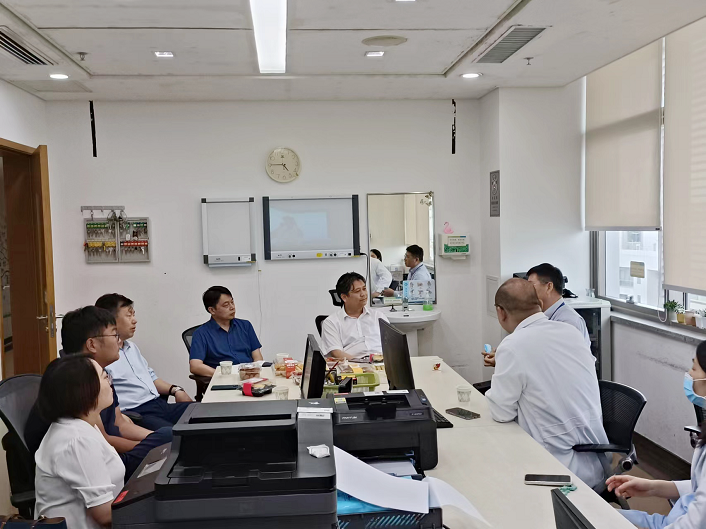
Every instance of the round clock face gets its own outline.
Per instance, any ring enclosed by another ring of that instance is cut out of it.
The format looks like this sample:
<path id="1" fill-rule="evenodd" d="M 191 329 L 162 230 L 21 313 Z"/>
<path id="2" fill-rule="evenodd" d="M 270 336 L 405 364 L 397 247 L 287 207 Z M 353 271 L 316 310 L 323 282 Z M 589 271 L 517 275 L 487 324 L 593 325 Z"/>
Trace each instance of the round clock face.
<path id="1" fill-rule="evenodd" d="M 266 167 L 267 174 L 274 180 L 281 183 L 287 183 L 297 179 L 301 171 L 301 163 L 298 155 L 292 149 L 286 148 L 275 148 L 267 158 Z"/>

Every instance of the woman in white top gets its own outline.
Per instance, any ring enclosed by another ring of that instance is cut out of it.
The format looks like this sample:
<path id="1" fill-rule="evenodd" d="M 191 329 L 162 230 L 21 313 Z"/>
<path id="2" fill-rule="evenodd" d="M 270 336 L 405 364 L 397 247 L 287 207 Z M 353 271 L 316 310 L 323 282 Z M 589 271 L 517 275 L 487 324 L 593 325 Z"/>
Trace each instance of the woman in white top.
<path id="1" fill-rule="evenodd" d="M 608 491 L 614 490 L 617 496 L 623 497 L 655 496 L 678 501 L 667 516 L 656 514 L 650 515 L 644 512 L 630 510 L 620 511 L 628 520 L 638 527 L 650 529 L 706 529 L 706 421 L 701 426 L 700 440 L 693 457 L 691 471 L 691 480 L 671 482 L 673 481 L 652 480 L 624 475 L 613 476 L 607 480 Z M 684 390 L 687 397 L 694 405 L 706 408 L 706 342 L 701 342 L 697 347 L 692 369 L 684 375 Z"/>
<path id="2" fill-rule="evenodd" d="M 96 425 L 100 420 L 100 412 L 114 402 L 108 374 L 88 355 L 70 355 L 51 362 L 42 378 L 37 402 L 39 411 L 45 420 L 52 423 L 35 455 L 36 465 L 35 487 L 36 491 L 35 516 L 64 517 L 70 529 L 97 529 L 101 527 L 110 527 L 112 518 L 111 504 L 123 486 L 125 468 L 115 449 L 106 441 Z"/>
<path id="3" fill-rule="evenodd" d="M 388 297 L 394 296 L 394 292 L 390 287 L 392 280 L 391 272 L 382 264 L 382 257 L 380 251 L 376 249 L 370 249 L 370 268 L 371 280 L 374 290 L 372 295 L 373 299 L 381 295 Z"/>

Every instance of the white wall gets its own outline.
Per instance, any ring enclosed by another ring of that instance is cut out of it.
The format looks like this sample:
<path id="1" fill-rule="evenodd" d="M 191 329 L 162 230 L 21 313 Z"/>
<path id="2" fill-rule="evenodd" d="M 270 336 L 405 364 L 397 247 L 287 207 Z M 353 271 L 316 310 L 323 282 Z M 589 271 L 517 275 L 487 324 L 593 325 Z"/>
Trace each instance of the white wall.
<path id="1" fill-rule="evenodd" d="M 45 102 L 34 96 L 27 93 L 4 81 L 0 80 L 0 138 L 34 147 L 47 142 L 47 132 L 45 112 Z"/>
<path id="2" fill-rule="evenodd" d="M 283 351 L 302 357 L 306 333 L 316 333 L 313 317 L 333 311 L 327 290 L 333 286 L 341 273 L 350 270 L 365 271 L 365 259 L 261 263 L 259 268 L 209 270 L 201 260 L 200 197 L 256 196 L 259 216 L 260 196 L 317 195 L 358 193 L 361 197 L 361 239 L 367 234 L 365 193 L 434 190 L 437 230 L 448 220 L 459 232 L 468 232 L 476 245 L 481 235 L 477 220 L 478 197 L 478 103 L 466 100 L 459 103 L 457 155 L 451 155 L 451 107 L 447 101 L 407 101 L 403 102 L 274 103 L 96 103 L 98 158 L 92 158 L 88 114 L 85 103 L 48 103 L 51 191 L 57 309 L 61 313 L 92 302 L 103 293 L 117 291 L 135 299 L 139 322 L 135 341 L 161 377 L 189 388 L 187 355 L 179 334 L 185 329 L 208 319 L 199 296 L 211 284 L 225 284 L 234 292 L 239 316 L 251 320 L 262 341 L 265 359 Z M 443 315 L 436 327 L 424 331 L 420 341 L 422 352 L 438 354 L 472 379 L 469 355 L 481 347 L 480 324 L 474 301 L 479 297 L 479 258 L 477 254 L 471 260 L 438 262 L 438 296 Z M 152 229 L 152 262 L 148 264 L 114 265 L 86 265 L 84 261 L 80 205 L 125 205 L 130 216 L 149 215 Z M 263 161 L 271 148 L 284 145 L 294 148 L 302 158 L 303 172 L 298 181 L 285 185 L 272 182 L 265 174 Z"/>
<path id="3" fill-rule="evenodd" d="M 697 424 L 693 405 L 686 399 L 683 388 L 684 373 L 690 370 L 695 351 L 695 346 L 676 339 L 670 338 L 617 323 L 612 323 L 613 377 L 615 381 L 626 384 L 639 390 L 646 396 L 647 403 L 634 430 L 688 462 L 692 460 L 693 453 L 688 434 L 683 430 L 684 426 Z"/>
<path id="4" fill-rule="evenodd" d="M 502 276 L 507 279 L 515 272 L 525 272 L 534 265 L 547 261 L 559 267 L 569 279 L 568 288 L 582 296 L 589 285 L 589 233 L 583 231 L 582 210 L 582 182 L 581 178 L 583 82 L 578 81 L 561 88 L 525 89 L 500 89 L 501 214 L 501 234 Z"/>

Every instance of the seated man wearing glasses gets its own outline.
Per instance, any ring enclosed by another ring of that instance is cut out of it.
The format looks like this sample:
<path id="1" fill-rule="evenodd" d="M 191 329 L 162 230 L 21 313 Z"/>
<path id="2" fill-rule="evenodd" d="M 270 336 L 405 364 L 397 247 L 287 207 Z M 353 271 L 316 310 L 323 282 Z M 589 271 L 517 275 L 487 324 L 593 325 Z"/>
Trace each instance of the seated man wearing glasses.
<path id="1" fill-rule="evenodd" d="M 228 289 L 222 286 L 212 286 L 204 293 L 202 298 L 206 311 L 211 315 L 211 319 L 196 330 L 193 335 L 190 350 L 190 370 L 192 374 L 210 377 L 215 373 L 215 368 L 223 361 L 231 361 L 235 364 L 246 363 L 263 360 L 261 345 L 252 325 L 249 321 L 243 319 L 235 318 L 236 309 L 232 294 Z"/>
<path id="2" fill-rule="evenodd" d="M 61 334 L 64 353 L 68 354 L 87 353 L 104 369 L 119 359 L 119 335 L 117 331 L 115 318 L 106 310 L 91 305 L 68 313 L 63 318 Z M 154 432 L 136 425 L 120 411 L 117 395 L 113 387 L 113 404 L 100 412 L 101 420 L 97 425 L 104 437 L 117 452 L 125 466 L 125 481 L 127 481 L 149 451 L 158 446 L 171 442 L 172 438 L 171 427 L 161 428 Z M 25 440 L 31 453 L 35 453 L 51 424 L 39 415 L 36 402 L 29 415 L 25 429 Z"/>
<path id="3" fill-rule="evenodd" d="M 127 410 L 139 413 L 142 417 L 140 425 L 151 430 L 156 430 L 162 427 L 175 425 L 193 399 L 178 385 L 171 384 L 159 378 L 148 364 L 137 346 L 131 339 L 135 333 L 137 321 L 132 300 L 120 294 L 104 294 L 96 301 L 95 306 L 109 311 L 115 319 L 120 339 L 119 359 L 105 368 L 111 378 L 122 410 Z M 176 403 L 169 403 L 160 396 L 175 396 Z"/>

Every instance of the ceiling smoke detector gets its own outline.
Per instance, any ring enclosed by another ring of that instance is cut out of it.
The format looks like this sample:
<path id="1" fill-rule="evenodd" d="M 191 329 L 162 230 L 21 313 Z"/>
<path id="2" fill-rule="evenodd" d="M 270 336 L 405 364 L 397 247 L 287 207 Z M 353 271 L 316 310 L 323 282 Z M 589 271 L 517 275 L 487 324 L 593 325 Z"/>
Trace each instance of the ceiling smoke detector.
<path id="1" fill-rule="evenodd" d="M 367 38 L 361 41 L 365 46 L 385 47 L 389 47 L 396 46 L 406 43 L 408 39 L 401 36 L 387 35 L 377 36 Z"/>

